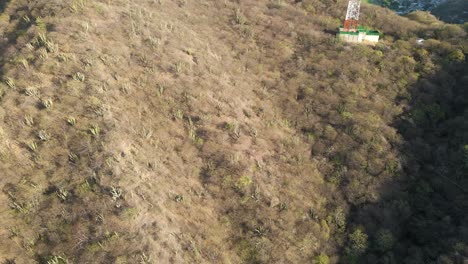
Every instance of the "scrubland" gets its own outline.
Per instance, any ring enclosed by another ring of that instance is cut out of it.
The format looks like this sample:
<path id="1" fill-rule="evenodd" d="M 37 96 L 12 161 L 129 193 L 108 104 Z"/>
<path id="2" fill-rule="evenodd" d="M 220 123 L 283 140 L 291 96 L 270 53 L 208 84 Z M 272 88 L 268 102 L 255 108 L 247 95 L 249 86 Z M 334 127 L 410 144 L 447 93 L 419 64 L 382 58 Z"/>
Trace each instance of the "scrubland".
<path id="1" fill-rule="evenodd" d="M 0 5 L 0 262 L 5 263 L 420 263 L 462 263 L 468 256 L 468 123 L 467 98 L 468 76 L 465 57 L 467 50 L 466 25 L 445 24 L 426 12 L 418 12 L 402 17 L 380 7 L 362 4 L 361 24 L 382 31 L 382 41 L 375 46 L 345 44 L 333 36 L 345 14 L 345 0 L 236 0 L 12 0 Z M 426 39 L 422 45 L 415 41 L 420 38 Z"/>

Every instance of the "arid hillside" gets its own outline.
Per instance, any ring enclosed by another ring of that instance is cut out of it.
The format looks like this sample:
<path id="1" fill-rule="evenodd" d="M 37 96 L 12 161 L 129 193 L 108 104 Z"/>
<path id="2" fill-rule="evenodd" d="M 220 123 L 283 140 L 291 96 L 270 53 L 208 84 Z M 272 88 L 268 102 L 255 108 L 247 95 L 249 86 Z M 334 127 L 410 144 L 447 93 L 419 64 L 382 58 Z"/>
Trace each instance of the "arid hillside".
<path id="1" fill-rule="evenodd" d="M 460 263 L 468 258 L 468 76 L 465 57 L 467 50 L 467 26 L 444 24 L 424 11 L 401 17 L 381 7 L 362 4 L 362 24 L 382 31 L 382 41 L 375 46 L 343 44 L 334 35 L 346 12 L 345 0 L 12 0 L 0 4 L 0 262 L 21 264 L 96 263 L 389 263 Z"/>

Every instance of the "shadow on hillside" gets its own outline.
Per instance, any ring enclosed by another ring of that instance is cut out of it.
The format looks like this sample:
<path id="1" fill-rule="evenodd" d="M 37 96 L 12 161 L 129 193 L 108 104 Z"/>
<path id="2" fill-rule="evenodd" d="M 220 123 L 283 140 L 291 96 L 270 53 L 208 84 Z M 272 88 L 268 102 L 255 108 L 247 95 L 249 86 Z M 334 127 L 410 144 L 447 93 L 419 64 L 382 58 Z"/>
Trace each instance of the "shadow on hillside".
<path id="1" fill-rule="evenodd" d="M 368 235 L 368 251 L 358 263 L 462 263 L 468 256 L 468 246 L 464 244 L 468 239 L 468 101 L 468 92 L 467 65 L 465 63 L 456 65 L 444 65 L 441 72 L 420 81 L 411 88 L 411 102 L 406 111 L 393 125 L 399 132 L 404 142 L 400 148 L 402 166 L 400 171 L 390 183 L 384 184 L 380 190 L 382 197 L 379 202 L 357 206 L 351 209 L 348 219 L 349 226 L 362 226 Z M 349 261 L 342 259 L 341 264 Z"/>
<path id="2" fill-rule="evenodd" d="M 4 79 L 3 78 L 4 73 L 2 69 L 6 61 L 5 60 L 7 56 L 5 54 L 9 46 L 15 44 L 18 38 L 22 35 L 17 32 L 25 33 L 26 32 L 25 27 L 29 27 L 30 25 L 31 24 L 24 21 L 19 22 L 21 23 L 17 23 L 13 30 L 8 30 L 7 28 L 7 31 L 3 32 L 3 35 L 0 35 L 0 80 Z M 11 0 L 0 0 L 0 15 L 4 13 L 8 4 Z"/>
<path id="3" fill-rule="evenodd" d="M 333 36 L 335 36 L 338 32 L 338 30 L 334 30 L 326 29 L 322 31 L 325 33 Z"/>
<path id="4" fill-rule="evenodd" d="M 5 39 L 5 37 L 0 35 L 0 81 L 3 77 L 3 72 L 2 68 L 4 63 L 4 54 L 6 47 L 7 43 L 7 39 Z M 0 2 L 0 16 L 4 12 L 7 5 L 10 1 L 8 0 L 3 0 L 1 1 Z"/>
<path id="5" fill-rule="evenodd" d="M 3 13 L 7 5 L 10 1 L 11 0 L 3 0 L 1 1 L 0 2 L 0 13 Z"/>

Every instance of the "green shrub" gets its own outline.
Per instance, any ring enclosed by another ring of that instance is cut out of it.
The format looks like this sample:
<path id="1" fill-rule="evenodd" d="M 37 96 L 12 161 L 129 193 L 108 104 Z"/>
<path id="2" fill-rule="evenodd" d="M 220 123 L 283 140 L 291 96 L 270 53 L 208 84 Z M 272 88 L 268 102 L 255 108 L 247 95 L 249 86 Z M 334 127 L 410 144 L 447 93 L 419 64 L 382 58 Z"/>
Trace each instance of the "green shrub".
<path id="1" fill-rule="evenodd" d="M 449 54 L 448 59 L 453 62 L 457 62 L 460 63 L 465 61 L 465 56 L 463 52 L 461 50 L 457 49 L 458 50 L 453 51 Z"/>
<path id="2" fill-rule="evenodd" d="M 346 226 L 346 216 L 341 207 L 339 207 L 335 209 L 331 216 L 330 222 L 335 223 L 339 230 L 344 230 Z"/>
<path id="3" fill-rule="evenodd" d="M 315 257 L 314 259 L 314 263 L 317 264 L 329 264 L 329 257 L 325 254 L 321 253 L 321 254 Z"/>
<path id="4" fill-rule="evenodd" d="M 368 244 L 368 238 L 367 234 L 363 232 L 360 228 L 359 228 L 349 235 L 348 240 L 349 238 L 348 250 L 351 255 L 353 255 L 357 256 L 361 255 L 367 250 Z"/>
<path id="5" fill-rule="evenodd" d="M 252 178 L 248 176 L 241 176 L 238 181 L 237 181 L 235 186 L 239 189 L 243 189 L 248 186 L 252 183 Z"/>

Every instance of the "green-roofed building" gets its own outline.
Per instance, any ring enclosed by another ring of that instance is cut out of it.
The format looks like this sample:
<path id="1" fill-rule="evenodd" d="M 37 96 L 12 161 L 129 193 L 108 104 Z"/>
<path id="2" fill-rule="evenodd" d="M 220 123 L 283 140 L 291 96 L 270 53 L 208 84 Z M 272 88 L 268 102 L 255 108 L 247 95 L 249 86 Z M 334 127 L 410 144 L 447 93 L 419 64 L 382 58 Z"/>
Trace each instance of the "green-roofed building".
<path id="1" fill-rule="evenodd" d="M 339 28 L 339 32 L 337 33 L 337 37 L 344 41 L 348 42 L 361 43 L 361 42 L 365 43 L 374 44 L 378 42 L 379 40 L 380 35 L 379 31 L 371 30 L 365 28 L 361 26 L 360 26 L 354 31 L 350 31 L 344 30 L 342 26 Z"/>

